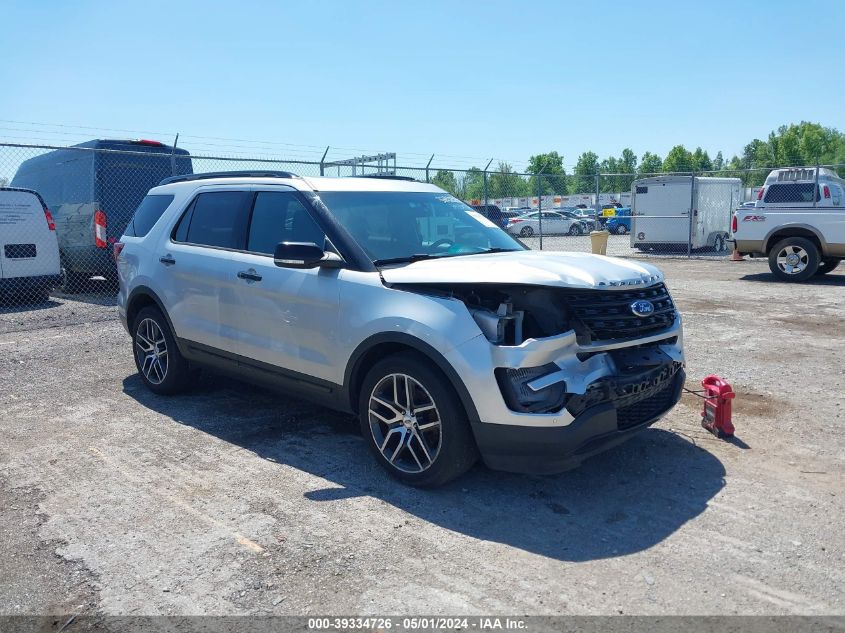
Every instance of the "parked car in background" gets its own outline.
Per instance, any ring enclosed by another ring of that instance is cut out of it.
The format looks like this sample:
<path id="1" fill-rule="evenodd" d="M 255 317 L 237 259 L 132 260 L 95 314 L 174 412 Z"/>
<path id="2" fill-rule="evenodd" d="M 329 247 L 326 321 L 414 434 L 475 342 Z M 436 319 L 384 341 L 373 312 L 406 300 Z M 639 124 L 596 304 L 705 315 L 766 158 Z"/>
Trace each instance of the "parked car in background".
<path id="1" fill-rule="evenodd" d="M 62 289 L 68 292 L 79 291 L 92 275 L 116 280 L 116 271 L 110 247 L 123 233 L 132 214 L 148 191 L 167 176 L 192 173 L 192 164 L 187 151 L 149 140 L 93 140 L 68 148 L 49 152 L 24 161 L 13 178 L 12 186 L 32 189 L 39 192 L 53 213 L 64 276 Z"/>
<path id="2" fill-rule="evenodd" d="M 15 300 L 45 301 L 50 290 L 61 282 L 59 251 L 54 220 L 45 202 L 37 192 L 25 188 L 0 188 L 0 294 Z"/>
<path id="3" fill-rule="evenodd" d="M 511 234 L 526 237 L 541 233 L 545 235 L 561 234 L 580 235 L 588 233 L 587 222 L 573 217 L 567 217 L 559 213 L 551 211 L 542 211 L 542 225 L 540 212 L 535 211 L 510 220 L 506 228 L 507 232 Z"/>
<path id="4" fill-rule="evenodd" d="M 587 232 L 594 230 L 596 222 L 595 217 L 587 215 L 583 215 L 572 211 L 556 210 L 556 212 L 568 219 L 578 222 L 583 225 Z"/>
<path id="5" fill-rule="evenodd" d="M 607 219 L 605 226 L 606 230 L 613 234 L 624 235 L 631 232 L 631 218 L 629 214 L 628 216 L 615 216 Z"/>
<path id="6" fill-rule="evenodd" d="M 507 225 L 509 218 L 514 217 L 519 214 L 502 210 L 498 205 L 492 204 L 488 204 L 486 205 L 470 205 L 472 209 L 479 213 L 497 225 L 503 228 Z"/>
<path id="7" fill-rule="evenodd" d="M 740 208 L 733 214 L 732 225 L 733 240 L 740 254 L 767 257 L 770 269 L 777 278 L 786 281 L 803 282 L 818 274 L 826 274 L 837 268 L 845 255 L 845 181 L 830 169 L 810 167 L 772 170 L 759 192 L 753 208 Z"/>
<path id="8" fill-rule="evenodd" d="M 130 349 L 143 384 L 155 394 L 174 394 L 192 386 L 195 366 L 209 367 L 247 381 L 269 385 L 357 417 L 364 441 L 382 468 L 410 485 L 437 486 L 463 474 L 481 457 L 491 469 L 548 474 L 573 468 L 590 456 L 614 446 L 659 420 L 680 398 L 685 381 L 682 322 L 660 272 L 649 264 L 588 254 L 531 251 L 463 203 L 432 184 L 388 179 L 299 177 L 285 173 L 232 173 L 170 179 L 150 191 L 131 224 L 135 232 L 123 236 L 114 248 L 120 279 L 118 314 L 131 337 Z"/>

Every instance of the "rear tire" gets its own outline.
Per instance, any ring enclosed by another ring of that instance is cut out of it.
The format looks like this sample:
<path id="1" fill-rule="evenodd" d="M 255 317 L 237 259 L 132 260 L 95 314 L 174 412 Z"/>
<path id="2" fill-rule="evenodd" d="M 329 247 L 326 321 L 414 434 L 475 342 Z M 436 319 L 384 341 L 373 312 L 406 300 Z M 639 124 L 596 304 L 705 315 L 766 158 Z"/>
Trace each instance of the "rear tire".
<path id="1" fill-rule="evenodd" d="M 59 290 L 66 294 L 75 294 L 83 292 L 88 284 L 91 276 L 87 273 L 82 273 L 75 271 L 71 271 L 62 267 L 62 278 Z"/>
<path id="2" fill-rule="evenodd" d="M 166 319 L 157 307 L 149 306 L 142 309 L 136 317 L 132 327 L 132 350 L 138 372 L 148 389 L 158 394 L 169 395 L 178 393 L 187 389 L 193 376 L 189 364 L 180 353 Z"/>
<path id="3" fill-rule="evenodd" d="M 831 257 L 824 257 L 821 261 L 818 269 L 815 275 L 819 276 L 827 274 L 833 271 L 838 267 L 842 260 L 841 258 Z"/>
<path id="4" fill-rule="evenodd" d="M 616 230 L 616 234 L 620 235 L 624 235 L 627 234 L 628 230 L 626 226 L 621 224 L 619 224 Z"/>
<path id="5" fill-rule="evenodd" d="M 803 282 L 815 275 L 821 262 L 819 250 L 813 242 L 806 238 L 797 237 L 788 237 L 776 243 L 769 253 L 768 259 L 771 272 L 780 280 L 791 282 Z"/>
<path id="6" fill-rule="evenodd" d="M 424 357 L 414 352 L 402 352 L 386 357 L 374 364 L 364 379 L 359 396 L 359 420 L 363 437 L 377 460 L 392 476 L 409 485 L 420 487 L 435 487 L 457 478 L 471 468 L 477 460 L 478 454 L 466 414 L 452 386 L 438 369 Z"/>
<path id="7" fill-rule="evenodd" d="M 534 233 L 534 229 L 530 226 L 524 226 L 520 231 L 520 235 L 523 237 L 531 237 Z"/>
<path id="8" fill-rule="evenodd" d="M 571 225 L 569 230 L 569 234 L 573 236 L 577 236 L 582 235 L 584 231 L 580 223 L 575 223 Z"/>

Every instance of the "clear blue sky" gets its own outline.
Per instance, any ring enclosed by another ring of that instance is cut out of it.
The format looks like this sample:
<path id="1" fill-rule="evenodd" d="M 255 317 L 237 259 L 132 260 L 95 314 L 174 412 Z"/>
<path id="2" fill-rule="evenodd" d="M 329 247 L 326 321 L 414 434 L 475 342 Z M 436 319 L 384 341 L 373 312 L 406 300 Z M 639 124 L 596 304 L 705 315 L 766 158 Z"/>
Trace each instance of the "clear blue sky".
<path id="1" fill-rule="evenodd" d="M 195 152 L 238 152 L 317 158 L 328 144 L 335 160 L 362 152 L 397 151 L 401 164 L 418 164 L 436 153 L 434 165 L 483 166 L 484 157 L 504 158 L 521 168 L 530 154 L 556 149 L 570 166 L 588 148 L 603 157 L 631 146 L 639 157 L 646 149 L 663 155 L 677 142 L 729 156 L 781 124 L 808 120 L 845 130 L 845 1 L 679 2 L 427 1 L 193 2 L 146 0 L 139 2 L 4 2 L 0 76 L 0 140 L 47 139 L 72 143 L 97 136 L 135 136 L 106 130 L 128 130 L 158 135 L 182 132 L 180 144 Z M 273 145 L 214 140 L 210 138 L 271 140 Z M 36 126 L 9 121 L 53 124 Z"/>

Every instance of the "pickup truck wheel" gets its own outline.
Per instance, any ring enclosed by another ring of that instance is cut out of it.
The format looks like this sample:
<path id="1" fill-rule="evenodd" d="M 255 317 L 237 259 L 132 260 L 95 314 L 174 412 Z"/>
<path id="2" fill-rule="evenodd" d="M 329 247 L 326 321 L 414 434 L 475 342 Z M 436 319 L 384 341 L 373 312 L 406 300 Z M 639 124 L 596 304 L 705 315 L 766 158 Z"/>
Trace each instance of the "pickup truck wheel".
<path id="1" fill-rule="evenodd" d="M 530 226 L 524 226 L 520 231 L 520 235 L 524 237 L 529 237 L 533 235 L 534 231 L 532 227 Z"/>
<path id="2" fill-rule="evenodd" d="M 838 267 L 842 260 L 841 258 L 831 257 L 826 257 L 821 260 L 818 270 L 817 269 L 816 275 L 824 275 L 830 273 Z"/>
<path id="3" fill-rule="evenodd" d="M 768 257 L 770 270 L 779 280 L 794 282 L 802 282 L 807 280 L 817 272 L 820 262 L 820 253 L 815 244 L 808 239 L 800 237 L 789 237 L 780 241 L 771 249 Z"/>
<path id="4" fill-rule="evenodd" d="M 432 487 L 441 485 L 465 473 L 477 461 L 477 451 L 466 414 L 452 387 L 442 374 L 424 358 L 414 353 L 407 352 L 391 355 L 375 363 L 365 377 L 359 397 L 359 419 L 362 433 L 371 451 L 382 466 L 392 475 L 405 483 L 420 487 Z"/>
<path id="5" fill-rule="evenodd" d="M 182 357 L 166 320 L 158 308 L 150 306 L 142 309 L 135 319 L 132 330 L 133 354 L 139 374 L 147 387 L 155 393 L 165 395 L 175 394 L 185 390 L 190 384 L 192 373 L 188 362 Z"/>

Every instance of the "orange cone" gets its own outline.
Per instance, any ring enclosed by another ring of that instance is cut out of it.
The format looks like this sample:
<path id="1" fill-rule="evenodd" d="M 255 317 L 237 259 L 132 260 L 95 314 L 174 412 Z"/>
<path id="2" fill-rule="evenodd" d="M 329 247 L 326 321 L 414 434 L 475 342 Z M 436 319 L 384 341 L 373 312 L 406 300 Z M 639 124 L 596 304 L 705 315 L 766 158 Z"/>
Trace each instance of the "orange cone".
<path id="1" fill-rule="evenodd" d="M 730 258 L 729 257 L 729 261 L 745 261 L 743 256 L 734 248 L 734 249 Z"/>

